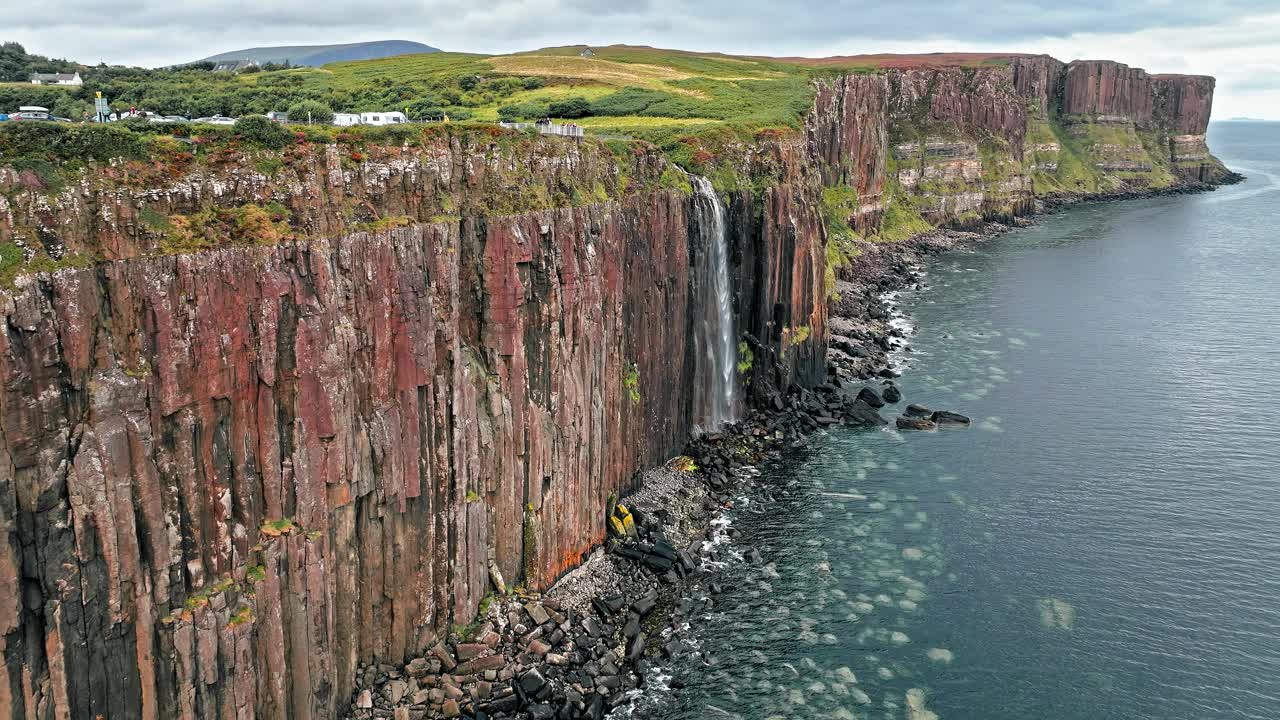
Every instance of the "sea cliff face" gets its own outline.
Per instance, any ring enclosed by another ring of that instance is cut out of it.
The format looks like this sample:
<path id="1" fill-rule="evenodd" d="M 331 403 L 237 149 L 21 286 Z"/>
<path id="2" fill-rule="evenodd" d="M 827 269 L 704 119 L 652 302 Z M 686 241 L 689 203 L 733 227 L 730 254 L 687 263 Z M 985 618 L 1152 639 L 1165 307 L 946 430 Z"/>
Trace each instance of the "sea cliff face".
<path id="1" fill-rule="evenodd" d="M 1109 61 L 1081 61 L 1065 64 L 1046 56 L 1014 56 L 977 67 L 929 66 L 890 68 L 879 73 L 850 75 L 818 83 L 814 110 L 807 123 L 808 138 L 825 186 L 845 185 L 857 192 L 857 210 L 848 217 L 850 225 L 863 234 L 876 235 L 885 212 L 894 206 L 937 225 L 963 225 L 1030 212 L 1037 197 L 1157 190 L 1188 183 L 1224 181 L 1231 174 L 1209 152 L 1203 141 L 1212 103 L 1213 79 L 1204 76 L 1148 75 L 1145 71 Z"/>
<path id="2" fill-rule="evenodd" d="M 356 666 L 419 656 L 475 612 L 494 576 L 544 589 L 602 539 L 608 502 L 630 490 L 637 471 L 675 455 L 708 414 L 688 389 L 701 384 L 694 320 L 709 298 L 694 269 L 715 239 L 698 220 L 688 179 L 651 146 L 612 151 L 602 143 L 458 130 L 412 146 L 351 151 L 302 145 L 271 157 L 230 154 L 211 164 L 112 163 L 58 190 L 26 171 L 0 169 L 0 240 L 80 266 L 22 277 L 0 293 L 0 691 L 0 714 L 16 717 L 332 717 L 349 702 Z M 957 225 L 1032 212 L 1038 196 L 1218 181 L 1226 172 L 1202 144 L 1214 87 L 1210 78 L 1149 75 L 1121 65 L 1027 57 L 994 66 L 891 69 L 820 80 L 801 136 L 763 137 L 722 160 L 744 183 L 723 193 L 744 394 L 758 404 L 825 380 L 831 189 L 847 188 L 854 198 L 842 218 L 862 237 L 886 236 L 907 221 Z"/>

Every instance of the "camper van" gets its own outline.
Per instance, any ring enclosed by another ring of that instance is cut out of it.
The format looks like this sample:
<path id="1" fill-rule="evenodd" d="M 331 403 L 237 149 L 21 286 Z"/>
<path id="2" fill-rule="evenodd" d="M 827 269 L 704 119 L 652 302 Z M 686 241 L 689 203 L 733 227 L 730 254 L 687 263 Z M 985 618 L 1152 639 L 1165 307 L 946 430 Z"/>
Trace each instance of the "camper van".
<path id="1" fill-rule="evenodd" d="M 351 113 L 334 113 L 333 125 L 344 127 L 349 126 L 359 125 L 361 121 L 361 117 L 359 114 Z"/>
<path id="2" fill-rule="evenodd" d="M 386 125 L 407 123 L 407 119 L 403 112 L 367 112 L 360 114 L 360 123 L 367 125 Z"/>

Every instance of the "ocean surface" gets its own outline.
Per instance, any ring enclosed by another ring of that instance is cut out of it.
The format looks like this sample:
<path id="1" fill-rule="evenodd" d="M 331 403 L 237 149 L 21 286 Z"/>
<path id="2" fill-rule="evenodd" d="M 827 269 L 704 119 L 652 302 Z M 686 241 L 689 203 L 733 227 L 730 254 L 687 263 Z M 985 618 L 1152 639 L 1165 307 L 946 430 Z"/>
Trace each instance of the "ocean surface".
<path id="1" fill-rule="evenodd" d="M 906 400 L 971 415 L 973 428 L 927 433 L 838 429 L 761 470 L 774 498 L 749 490 L 728 518 L 768 564 L 734 561 L 717 573 L 727 590 L 691 632 L 701 653 L 663 668 L 676 679 L 643 699 L 631 716 L 658 718 L 896 718 L 904 720 L 1146 720 L 1280 718 L 1280 124 L 1228 123 L 1211 127 L 1210 147 L 1249 181 L 1213 193 L 1077 207 L 968 251 L 939 256 L 926 267 L 928 288 L 901 294 L 895 302 L 914 330 L 900 380 Z"/>

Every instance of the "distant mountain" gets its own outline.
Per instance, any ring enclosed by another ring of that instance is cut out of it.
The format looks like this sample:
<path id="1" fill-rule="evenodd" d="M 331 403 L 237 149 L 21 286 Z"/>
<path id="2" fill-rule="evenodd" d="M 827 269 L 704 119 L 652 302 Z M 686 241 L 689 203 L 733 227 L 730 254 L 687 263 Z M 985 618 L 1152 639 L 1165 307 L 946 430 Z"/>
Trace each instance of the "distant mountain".
<path id="1" fill-rule="evenodd" d="M 318 66 L 334 62 L 362 60 L 401 55 L 440 52 L 439 49 L 418 42 L 399 40 L 387 40 L 346 44 L 266 47 L 245 49 L 219 54 L 202 60 L 217 63 L 288 63 L 295 66 Z"/>
<path id="2" fill-rule="evenodd" d="M 1253 123 L 1266 122 L 1275 122 L 1267 119 L 1248 117 L 1234 117 L 1223 120 L 1222 122 L 1249 122 Z"/>

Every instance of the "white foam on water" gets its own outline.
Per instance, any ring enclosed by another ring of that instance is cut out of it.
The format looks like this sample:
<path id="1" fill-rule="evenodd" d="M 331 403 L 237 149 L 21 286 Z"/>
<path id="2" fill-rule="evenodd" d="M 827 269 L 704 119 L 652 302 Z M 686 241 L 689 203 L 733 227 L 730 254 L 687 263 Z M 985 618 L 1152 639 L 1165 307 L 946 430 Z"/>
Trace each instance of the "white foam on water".
<path id="1" fill-rule="evenodd" d="M 950 664 L 954 658 L 952 651 L 942 648 L 931 648 L 925 654 L 931 661 L 943 664 Z"/>
<path id="2" fill-rule="evenodd" d="M 939 716 L 935 713 L 927 709 L 925 704 L 926 698 L 924 690 L 918 688 L 914 688 L 907 691 L 906 696 L 907 716 L 908 720 L 938 720 Z"/>
<path id="3" fill-rule="evenodd" d="M 1048 628 L 1054 628 L 1066 631 L 1070 631 L 1073 627 L 1076 615 L 1076 611 L 1074 607 L 1060 598 L 1047 597 L 1039 600 L 1040 619 L 1043 625 Z"/>

